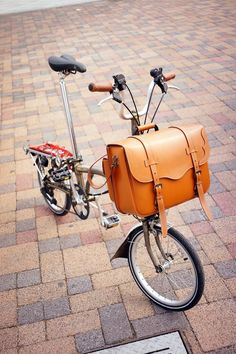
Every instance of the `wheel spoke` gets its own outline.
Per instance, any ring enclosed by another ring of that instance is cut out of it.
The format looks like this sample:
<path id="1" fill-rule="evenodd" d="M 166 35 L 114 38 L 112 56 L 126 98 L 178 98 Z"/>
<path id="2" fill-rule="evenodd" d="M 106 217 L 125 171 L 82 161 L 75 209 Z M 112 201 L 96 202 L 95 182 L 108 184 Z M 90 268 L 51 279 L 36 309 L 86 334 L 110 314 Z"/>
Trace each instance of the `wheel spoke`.
<path id="1" fill-rule="evenodd" d="M 142 227 L 139 227 L 137 233 L 130 243 L 129 258 L 130 267 L 135 280 L 143 292 L 156 303 L 165 308 L 182 310 L 187 308 L 191 308 L 194 304 L 198 302 L 202 294 L 204 285 L 204 277 L 200 261 L 196 253 L 186 239 L 180 234 L 172 228 L 167 238 L 160 238 L 161 245 L 160 250 L 154 238 L 150 234 L 150 244 L 157 263 L 160 265 L 160 272 L 156 269 L 146 249 Z M 166 258 L 163 257 L 163 251 L 165 252 Z M 157 227 L 158 231 L 160 232 L 160 228 Z"/>

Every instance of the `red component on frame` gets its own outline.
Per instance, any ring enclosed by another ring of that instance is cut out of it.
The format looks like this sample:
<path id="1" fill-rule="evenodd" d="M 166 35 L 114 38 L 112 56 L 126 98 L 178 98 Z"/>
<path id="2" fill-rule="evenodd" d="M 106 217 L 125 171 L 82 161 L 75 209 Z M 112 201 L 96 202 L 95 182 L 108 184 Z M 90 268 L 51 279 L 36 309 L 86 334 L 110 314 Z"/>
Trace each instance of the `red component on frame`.
<path id="1" fill-rule="evenodd" d="M 63 147 L 49 143 L 44 143 L 44 144 L 36 146 L 30 146 L 29 148 L 43 153 L 48 154 L 55 157 L 58 156 L 62 158 L 72 157 L 73 155 L 72 153 Z"/>

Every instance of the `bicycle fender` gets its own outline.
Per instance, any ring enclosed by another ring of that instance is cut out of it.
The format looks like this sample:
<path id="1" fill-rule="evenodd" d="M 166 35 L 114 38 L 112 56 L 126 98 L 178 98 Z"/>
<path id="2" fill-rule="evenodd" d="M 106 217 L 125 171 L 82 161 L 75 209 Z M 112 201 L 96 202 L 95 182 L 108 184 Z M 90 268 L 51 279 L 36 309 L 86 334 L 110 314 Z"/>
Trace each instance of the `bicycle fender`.
<path id="1" fill-rule="evenodd" d="M 125 239 L 119 247 L 116 252 L 111 259 L 111 261 L 117 258 L 124 258 L 128 259 L 128 255 L 129 245 L 132 241 L 137 232 L 143 229 L 142 223 L 138 223 L 130 230 Z M 168 230 L 172 228 L 172 225 L 168 223 Z M 157 226 L 161 228 L 160 224 Z"/>
<path id="2" fill-rule="evenodd" d="M 137 223 L 128 233 L 125 239 L 119 247 L 114 255 L 111 259 L 111 261 L 117 258 L 128 258 L 128 255 L 129 245 L 135 235 L 137 231 L 142 229 L 142 225 L 141 223 Z"/>

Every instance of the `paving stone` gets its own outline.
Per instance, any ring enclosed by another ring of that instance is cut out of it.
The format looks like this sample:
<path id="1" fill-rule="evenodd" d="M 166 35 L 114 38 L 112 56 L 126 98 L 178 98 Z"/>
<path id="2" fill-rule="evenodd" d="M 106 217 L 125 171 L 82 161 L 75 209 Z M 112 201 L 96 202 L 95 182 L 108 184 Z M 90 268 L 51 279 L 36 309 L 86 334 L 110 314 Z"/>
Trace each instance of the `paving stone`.
<path id="1" fill-rule="evenodd" d="M 16 210 L 16 193 L 6 193 L 8 194 L 4 194 L 0 195 L 0 213 L 12 211 Z"/>
<path id="2" fill-rule="evenodd" d="M 225 299 L 232 297 L 227 287 L 224 282 L 220 277 L 213 266 L 214 265 L 206 265 L 205 267 L 204 265 L 205 282 L 204 295 L 209 303 L 210 302 Z"/>
<path id="3" fill-rule="evenodd" d="M 137 285 L 133 282 L 132 283 L 124 284 L 119 287 L 124 305 L 126 309 L 129 320 L 134 320 L 154 315 L 154 310 L 149 300 L 140 290 Z"/>
<path id="4" fill-rule="evenodd" d="M 37 234 L 36 230 L 28 230 L 30 231 L 26 231 L 17 233 L 16 237 L 17 243 L 18 244 L 26 243 L 30 242 L 34 242 L 37 241 Z"/>
<path id="5" fill-rule="evenodd" d="M 35 200 L 32 198 L 29 198 L 25 199 L 17 200 L 16 205 L 16 209 L 19 210 L 27 208 L 34 207 L 35 205 Z"/>
<path id="6" fill-rule="evenodd" d="M 19 345 L 22 346 L 30 345 L 36 343 L 45 341 L 45 335 L 46 333 L 45 328 L 45 324 L 42 320 L 41 322 L 37 322 L 30 324 L 23 325 L 19 327 Z"/>
<path id="7" fill-rule="evenodd" d="M 40 303 L 35 303 L 30 305 L 26 305 L 19 308 L 18 309 L 18 323 L 21 324 L 19 325 L 32 323 L 40 321 L 44 319 L 43 304 L 39 302 Z"/>
<path id="8" fill-rule="evenodd" d="M 234 259 L 230 260 L 221 262 L 214 263 L 216 264 L 214 265 L 219 274 L 225 279 L 231 278 L 236 276 L 236 260 L 232 260 Z"/>
<path id="9" fill-rule="evenodd" d="M 39 267 L 38 250 L 36 243 L 32 242 L 27 244 L 18 245 L 0 249 L 0 257 L 1 261 L 0 268 L 0 275 L 8 274 L 13 273 L 19 272 L 30 269 L 37 268 Z"/>
<path id="10" fill-rule="evenodd" d="M 196 223 L 197 222 L 204 221 L 205 219 L 205 218 L 201 210 L 190 210 L 192 211 L 182 212 L 181 211 L 181 215 L 183 219 L 186 224 Z"/>
<path id="11" fill-rule="evenodd" d="M 60 237 L 60 244 L 62 249 L 71 248 L 79 247 L 81 245 L 80 236 L 78 235 L 70 235 L 66 236 Z"/>
<path id="12" fill-rule="evenodd" d="M 75 295 L 70 298 L 70 300 L 71 308 L 72 312 L 81 312 L 87 310 L 89 310 L 102 307 L 103 306 L 121 302 L 121 299 L 119 291 L 117 287 L 111 287 L 107 288 L 99 289 L 84 293 Z"/>
<path id="13" fill-rule="evenodd" d="M 16 288 L 16 274 L 10 274 L 6 275 L 0 276 L 0 291 L 4 291 L 14 289 Z"/>
<path id="14" fill-rule="evenodd" d="M 205 353 L 208 354 L 235 354 L 235 350 L 234 350 L 233 346 L 231 347 L 227 347 L 212 351 Z"/>
<path id="15" fill-rule="evenodd" d="M 0 351 L 4 351 L 2 352 L 5 353 L 7 349 L 17 347 L 17 328 L 15 327 L 11 327 L 13 328 L 9 328 L 0 330 Z"/>
<path id="16" fill-rule="evenodd" d="M 50 215 L 51 216 L 44 216 L 36 219 L 36 222 L 38 237 L 39 240 L 44 240 L 57 237 L 58 235 L 57 226 L 54 217 Z"/>
<path id="17" fill-rule="evenodd" d="M 105 345 L 103 337 L 103 334 L 101 330 L 94 330 L 82 334 L 78 334 L 75 336 L 76 346 L 77 349 L 79 353 L 87 353 L 92 350 L 94 350 L 98 348 L 102 348 Z"/>
<path id="18" fill-rule="evenodd" d="M 14 234 L 10 235 L 9 234 L 5 235 L 0 235 L 0 248 L 11 246 L 16 244 L 16 235 Z"/>
<path id="19" fill-rule="evenodd" d="M 213 206 L 215 207 L 211 207 L 211 210 L 213 219 L 223 218 L 224 216 L 224 214 L 221 208 L 217 206 Z"/>
<path id="20" fill-rule="evenodd" d="M 190 225 L 190 228 L 194 235 L 198 236 L 198 235 L 211 233 L 213 231 L 212 227 L 210 223 L 206 221 L 202 221 L 202 222 L 195 223 Z"/>
<path id="21" fill-rule="evenodd" d="M 0 292 L 0 328 L 11 327 L 15 326 L 17 323 L 17 307 L 16 290 L 9 290 L 11 291 Z"/>
<path id="22" fill-rule="evenodd" d="M 40 271 L 39 269 L 32 269 L 34 270 L 30 270 L 18 273 L 17 276 L 17 286 L 20 288 L 38 284 L 41 282 Z"/>
<path id="23" fill-rule="evenodd" d="M 92 230 L 90 231 L 85 231 L 81 232 L 80 237 L 81 241 L 83 245 L 95 243 L 103 241 L 102 240 L 102 236 L 100 230 Z"/>
<path id="24" fill-rule="evenodd" d="M 40 253 L 44 253 L 57 250 L 60 250 L 60 245 L 59 238 L 55 237 L 57 238 L 52 238 L 45 240 L 43 240 L 39 241 L 39 251 Z"/>
<path id="25" fill-rule="evenodd" d="M 187 312 L 186 311 L 187 316 L 201 346 L 203 351 L 211 351 L 216 350 L 220 348 L 229 346 L 234 345 L 236 333 L 236 320 L 234 315 L 235 311 L 235 302 L 229 298 L 228 300 L 224 300 L 207 304 L 200 305 L 195 307 Z M 224 324 L 222 327 L 222 323 Z"/>
<path id="26" fill-rule="evenodd" d="M 66 249 L 63 251 L 65 268 L 67 277 L 73 277 L 82 275 L 91 274 L 106 270 L 111 269 L 111 265 L 106 249 L 105 245 L 102 243 L 93 244 L 87 245 L 77 248 L 70 249 Z"/>
<path id="27" fill-rule="evenodd" d="M 70 311 L 69 302 L 67 298 L 59 298 L 57 299 L 49 300 L 43 303 L 44 307 L 45 319 L 51 319 L 56 317 L 63 316 L 70 314 Z"/>
<path id="28" fill-rule="evenodd" d="M 54 252 L 50 252 L 41 254 L 41 270 L 42 280 L 45 284 L 45 282 L 50 282 L 58 280 L 62 280 L 65 278 L 63 262 L 61 251 L 52 251 Z"/>
<path id="29" fill-rule="evenodd" d="M 129 269 L 122 267 L 124 268 L 120 268 L 104 272 L 98 273 L 92 275 L 92 279 L 93 287 L 96 289 L 113 286 L 116 286 L 124 283 L 128 283 L 132 280 L 132 276 Z"/>
<path id="30" fill-rule="evenodd" d="M 103 307 L 99 310 L 102 327 L 104 337 L 106 344 L 110 344 L 119 342 L 133 338 L 133 334 L 127 316 L 124 306 L 120 303 L 121 304 L 115 304 L 108 306 Z"/>
<path id="31" fill-rule="evenodd" d="M 213 195 L 213 197 L 216 202 L 219 206 L 220 208 L 223 212 L 225 216 L 227 216 L 236 215 L 236 202 L 235 200 L 229 192 L 223 192 L 225 193 L 221 193 Z"/>
<path id="32" fill-rule="evenodd" d="M 69 354 L 76 354 L 74 339 L 73 337 L 69 337 L 65 338 L 59 339 L 54 340 L 44 341 L 40 343 L 28 346 L 25 346 L 21 348 L 20 347 L 19 354 L 43 354 L 41 353 L 48 354 L 64 354 L 65 352 L 65 347 L 66 349 L 66 353 Z"/>
<path id="33" fill-rule="evenodd" d="M 92 284 L 91 280 L 89 276 L 83 275 L 85 276 L 76 277 L 68 279 L 67 278 L 68 294 L 70 295 L 74 295 L 74 294 L 87 292 L 92 290 Z"/>
<path id="34" fill-rule="evenodd" d="M 57 281 L 55 282 L 47 283 L 29 287 L 20 289 L 17 290 L 18 304 L 20 306 L 37 302 L 44 301 L 51 299 L 54 299 L 59 297 L 63 297 L 67 295 L 67 292 L 66 285 L 65 281 Z"/>
<path id="35" fill-rule="evenodd" d="M 101 326 L 99 316 L 97 310 L 90 310 L 92 311 L 81 312 L 83 313 L 74 314 L 49 320 L 47 322 L 47 334 L 49 339 L 54 339 L 87 332 L 91 330 L 100 329 Z"/>
<path id="36" fill-rule="evenodd" d="M 184 330 L 189 329 L 189 324 L 184 314 L 179 312 L 166 312 L 164 313 L 158 314 L 154 316 L 136 320 L 132 322 L 133 327 L 136 334 L 138 338 L 155 335 L 161 333 L 166 332 L 164 333 L 170 332 L 176 330 Z"/>

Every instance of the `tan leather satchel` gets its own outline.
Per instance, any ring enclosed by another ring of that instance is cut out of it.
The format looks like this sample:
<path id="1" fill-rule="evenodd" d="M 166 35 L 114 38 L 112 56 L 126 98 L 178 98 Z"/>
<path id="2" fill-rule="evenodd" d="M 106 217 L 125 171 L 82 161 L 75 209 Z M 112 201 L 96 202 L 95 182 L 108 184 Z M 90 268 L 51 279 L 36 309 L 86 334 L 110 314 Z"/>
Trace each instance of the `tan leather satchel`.
<path id="1" fill-rule="evenodd" d="M 187 126 L 178 126 L 166 128 L 152 133 L 129 137 L 119 142 L 107 145 L 107 158 L 103 158 L 103 167 L 107 180 L 110 197 L 115 203 L 118 210 L 123 213 L 136 215 L 142 218 L 159 213 L 163 235 L 167 235 L 167 224 L 165 210 L 169 208 L 194 198 L 198 196 L 202 206 L 208 217 L 211 218 L 210 212 L 206 204 L 204 194 L 210 186 L 210 182 L 208 166 L 209 150 L 208 140 L 204 128 L 200 125 L 191 125 Z"/>

